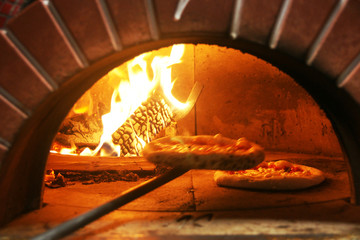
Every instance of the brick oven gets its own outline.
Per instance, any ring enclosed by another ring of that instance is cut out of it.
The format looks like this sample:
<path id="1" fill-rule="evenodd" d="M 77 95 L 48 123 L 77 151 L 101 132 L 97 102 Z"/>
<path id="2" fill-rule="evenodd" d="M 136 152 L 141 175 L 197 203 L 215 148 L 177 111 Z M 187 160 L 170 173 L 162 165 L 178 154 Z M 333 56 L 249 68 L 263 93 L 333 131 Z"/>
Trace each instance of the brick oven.
<path id="1" fill-rule="evenodd" d="M 337 199 L 319 198 L 316 204 L 324 203 L 322 212 L 311 203 L 312 194 L 292 192 L 269 206 L 255 199 L 269 193 L 253 193 L 233 198 L 249 208 L 263 209 L 261 223 L 244 207 L 244 212 L 231 212 L 232 207 L 237 208 L 235 202 L 223 208 L 221 201 L 212 203 L 203 208 L 196 205 L 203 203 L 199 200 L 194 206 L 166 209 L 175 221 L 174 227 L 170 221 L 153 226 L 170 228 L 157 232 L 155 227 L 141 237 L 172 235 L 176 228 L 185 223 L 193 223 L 187 237 L 216 237 L 227 235 L 245 236 L 255 234 L 245 230 L 258 224 L 267 231 L 251 230 L 262 235 L 276 236 L 290 223 L 276 222 L 277 233 L 271 225 L 277 217 L 281 218 L 282 214 L 274 214 L 279 208 L 299 206 L 320 215 L 327 210 L 335 215 L 339 208 L 349 210 L 346 214 L 335 217 L 324 216 L 304 217 L 299 210 L 287 220 L 307 219 L 299 233 L 291 236 L 324 237 L 327 232 L 344 237 L 346 230 L 358 235 L 360 220 L 355 213 L 359 213 L 360 193 L 360 96 L 359 90 L 360 67 L 360 0 L 323 0 L 314 2 L 298 0 L 267 1 L 261 0 L 226 0 L 220 1 L 198 0 L 137 0 L 133 1 L 101 0 L 40 0 L 34 2 L 9 21 L 0 34 L 0 107 L 2 111 L 0 122 L 0 224 L 4 225 L 28 212 L 43 207 L 44 172 L 51 162 L 49 150 L 62 122 L 78 99 L 112 69 L 142 53 L 168 47 L 174 44 L 185 43 L 187 47 L 187 62 L 184 69 L 191 68 L 192 74 L 184 73 L 185 82 L 177 84 L 178 96 L 186 99 L 195 81 L 201 82 L 205 86 L 195 109 L 178 124 L 179 130 L 191 135 L 220 133 L 235 138 L 240 134 L 246 135 L 264 146 L 266 150 L 320 155 L 318 162 L 340 175 L 339 165 L 344 166 L 346 179 L 341 178 L 346 187 L 342 188 L 334 179 L 328 180 L 323 191 Z M 315 225 L 326 230 L 310 230 L 312 220 L 328 220 L 335 221 L 335 225 Z M 77 237 L 107 232 L 92 226 Z M 200 221 L 208 223 L 206 229 L 213 229 L 213 235 L 205 230 L 201 233 L 196 230 Z M 150 211 L 137 218 L 153 223 Z M 223 191 L 217 199 L 231 198 L 232 192 Z M 292 112 L 282 109 L 284 102 L 288 106 L 299 106 Z M 335 199 L 343 202 L 336 208 L 327 207 Z M 188 193 L 207 191 L 192 186 Z M 292 194 L 305 197 L 300 201 L 292 201 Z M 120 227 L 124 234 L 115 236 L 136 236 Z M 191 181 L 201 185 L 195 174 L 190 175 Z M 334 226 L 346 229 L 342 232 L 330 231 Z M 229 229 L 225 231 L 215 228 L 216 223 Z M 225 221 L 212 223 L 214 216 Z M 338 159 L 328 163 L 323 159 Z M 131 229 L 140 228 L 135 223 Z M 163 215 L 156 220 L 170 217 Z M 127 218 L 121 218 L 122 223 L 126 222 Z"/>

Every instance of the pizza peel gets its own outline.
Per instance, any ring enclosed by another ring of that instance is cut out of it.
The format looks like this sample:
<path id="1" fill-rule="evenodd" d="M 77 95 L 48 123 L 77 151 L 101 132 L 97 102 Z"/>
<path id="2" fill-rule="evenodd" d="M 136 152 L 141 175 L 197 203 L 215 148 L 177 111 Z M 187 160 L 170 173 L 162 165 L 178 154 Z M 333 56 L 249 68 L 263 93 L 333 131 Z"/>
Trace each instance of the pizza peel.
<path id="1" fill-rule="evenodd" d="M 163 164 L 166 167 L 170 167 L 170 170 L 163 174 L 153 178 L 138 185 L 123 192 L 116 198 L 104 204 L 65 222 L 31 239 L 38 240 L 59 239 L 68 235 L 107 214 L 140 197 L 165 184 L 182 175 L 192 168 L 191 166 L 174 166 Z M 188 98 L 187 102 L 192 108 L 201 92 L 203 85 L 199 83 L 196 83 L 193 88 Z M 182 113 L 180 112 L 175 114 L 179 118 L 183 117 Z M 234 166 L 233 170 L 237 170 L 238 166 Z M 191 110 L 189 107 L 187 111 Z"/>
<path id="2" fill-rule="evenodd" d="M 129 189 L 116 198 L 102 205 L 76 217 L 53 228 L 37 236 L 31 239 L 38 240 L 59 239 L 66 236 L 79 229 L 107 214 L 136 199 L 165 184 L 170 181 L 186 173 L 190 169 L 178 168 L 174 168 L 162 175 L 153 178 L 134 187 Z M 194 85 L 186 102 L 188 107 L 183 111 L 174 112 L 176 119 L 180 119 L 190 111 L 195 104 L 203 88 L 203 84 L 196 82 Z"/>
<path id="3" fill-rule="evenodd" d="M 176 178 L 182 175 L 188 171 L 188 169 L 180 169 L 176 168 L 169 171 L 162 175 L 153 178 L 125 191 L 118 197 L 100 206 L 89 211 L 74 218 L 59 225 L 54 228 L 47 231 L 31 239 L 35 240 L 40 240 L 59 239 L 66 236 L 79 229 L 107 214 L 132 201 L 142 196 Z"/>
<path id="4" fill-rule="evenodd" d="M 138 198 L 165 184 L 187 172 L 190 168 L 175 167 L 163 174 L 153 178 L 138 185 L 123 192 L 116 198 L 98 207 L 93 209 L 70 220 L 59 225 L 54 228 L 47 231 L 31 239 L 38 240 L 59 239 L 66 236 L 79 229 L 107 214 Z M 172 166 L 164 164 L 161 166 L 168 167 L 172 167 Z M 237 170 L 237 168 L 233 170 Z"/>

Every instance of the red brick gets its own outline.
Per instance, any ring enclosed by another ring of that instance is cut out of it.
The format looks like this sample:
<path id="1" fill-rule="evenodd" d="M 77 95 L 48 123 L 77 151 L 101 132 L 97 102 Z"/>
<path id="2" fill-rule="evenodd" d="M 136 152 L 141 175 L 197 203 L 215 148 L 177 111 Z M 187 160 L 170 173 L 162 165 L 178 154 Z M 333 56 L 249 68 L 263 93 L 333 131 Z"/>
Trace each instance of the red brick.
<path id="1" fill-rule="evenodd" d="M 350 78 L 344 85 L 343 87 L 349 92 L 356 101 L 360 104 L 360 68 L 358 68 L 353 74 Z"/>
<path id="2" fill-rule="evenodd" d="M 106 55 L 114 51 L 112 44 L 101 16 L 95 0 L 53 0 L 53 3 L 72 34 L 87 58 L 91 61 L 93 61 Z"/>
<path id="3" fill-rule="evenodd" d="M 73 75 L 80 70 L 80 65 L 74 56 L 75 56 L 65 37 L 55 23 L 55 21 L 40 1 L 32 4 L 26 8 L 15 18 L 11 19 L 8 23 L 8 27 L 25 47 L 30 53 L 56 82 L 61 83 L 67 78 Z"/>
<path id="4" fill-rule="evenodd" d="M 212 32 L 228 34 L 229 29 L 230 29 L 233 12 L 234 0 L 228 0 L 216 1 L 210 0 L 202 0 L 190 1 L 184 11 L 180 20 L 178 21 L 174 21 L 174 14 L 179 0 L 170 0 L 166 1 L 158 0 L 154 0 L 155 4 L 156 14 L 158 17 L 159 28 L 162 33 L 196 32 Z"/>
<path id="5" fill-rule="evenodd" d="M 269 40 L 280 9 L 283 1 L 281 0 L 272 0 L 270 5 L 269 0 L 244 0 L 240 16 L 239 37 L 241 37 L 258 43 L 267 44 Z"/>
<path id="6" fill-rule="evenodd" d="M 121 41 L 124 47 L 139 44 L 139 43 L 151 40 L 151 37 L 144 2 L 146 1 L 140 0 L 134 0 L 130 1 L 126 0 L 106 0 L 113 20 Z"/>
<path id="7" fill-rule="evenodd" d="M 296 57 L 301 58 L 305 57 L 306 53 L 323 26 L 327 19 L 335 4 L 336 4 L 336 0 L 318 0 L 317 3 L 319 4 L 313 4 L 313 2 L 304 0 L 292 1 L 291 8 L 286 20 L 277 48 L 285 52 L 287 52 Z"/>
<path id="8" fill-rule="evenodd" d="M 13 4 L 12 4 L 5 2 L 1 5 L 0 13 L 1 12 L 3 14 L 7 15 L 11 15 L 11 11 L 13 7 Z"/>
<path id="9" fill-rule="evenodd" d="M 4 147 L 6 146 L 0 144 L 0 167 L 1 169 L 2 162 L 8 149 L 6 148 L 8 147 Z"/>
<path id="10" fill-rule="evenodd" d="M 20 6 L 18 5 L 16 6 L 15 6 L 12 12 L 12 14 L 13 16 L 17 14 L 19 12 L 20 8 Z"/>
<path id="11" fill-rule="evenodd" d="M 6 56 L 6 58 L 0 58 L 0 84 L 2 88 L 3 88 L 13 96 L 19 100 L 25 106 L 30 109 L 35 109 L 38 104 L 48 95 L 50 91 L 46 86 L 43 81 L 44 81 L 28 63 L 14 45 L 8 40 L 4 34 L 0 34 L 0 52 Z"/>
<path id="12" fill-rule="evenodd" d="M 4 126 L 0 128 L 0 137 L 7 141 L 11 143 L 15 138 L 16 133 L 18 132 L 21 126 L 26 118 L 26 116 L 18 110 L 0 95 L 0 112 L 1 110 L 0 126 Z"/>
<path id="13" fill-rule="evenodd" d="M 9 2 L 13 2 L 13 3 L 17 2 L 18 5 L 20 5 L 25 1 L 21 0 L 6 0 Z"/>
<path id="14" fill-rule="evenodd" d="M 314 61 L 313 65 L 331 77 L 335 78 L 340 75 L 345 68 L 351 63 L 360 52 L 360 33 L 359 29 L 360 23 L 360 1 L 349 1 L 338 20 L 335 24 L 333 29 L 325 41 Z"/>
<path id="15" fill-rule="evenodd" d="M 0 28 L 5 26 L 7 19 L 5 16 L 0 16 Z"/>

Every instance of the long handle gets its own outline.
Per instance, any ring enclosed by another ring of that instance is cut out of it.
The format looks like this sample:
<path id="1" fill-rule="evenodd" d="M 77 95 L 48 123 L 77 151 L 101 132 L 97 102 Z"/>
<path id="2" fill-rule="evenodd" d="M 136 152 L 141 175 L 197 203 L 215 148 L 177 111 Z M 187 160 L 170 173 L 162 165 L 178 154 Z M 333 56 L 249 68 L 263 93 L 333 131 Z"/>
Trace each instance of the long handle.
<path id="1" fill-rule="evenodd" d="M 120 196 L 114 199 L 109 202 L 87 212 L 74 218 L 59 225 L 54 228 L 32 238 L 34 240 L 41 240 L 58 239 L 64 237 L 86 225 L 109 213 L 130 202 L 163 185 L 172 180 L 184 174 L 189 170 L 179 169 L 173 169 L 168 172 L 164 174 L 157 177 L 151 179 L 128 190 L 123 192 Z"/>

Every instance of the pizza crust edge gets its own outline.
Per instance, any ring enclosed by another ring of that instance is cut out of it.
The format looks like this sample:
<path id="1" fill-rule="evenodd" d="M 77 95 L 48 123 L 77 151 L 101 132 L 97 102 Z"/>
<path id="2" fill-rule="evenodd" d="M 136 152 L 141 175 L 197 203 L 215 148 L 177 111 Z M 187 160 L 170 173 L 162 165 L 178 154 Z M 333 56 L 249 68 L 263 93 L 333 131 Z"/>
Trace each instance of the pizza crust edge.
<path id="1" fill-rule="evenodd" d="M 265 157 L 265 154 L 263 148 L 256 144 L 247 140 L 246 138 L 241 138 L 237 140 L 224 137 L 220 135 L 210 136 L 212 135 L 200 135 L 196 136 L 184 136 L 166 137 L 155 140 L 146 145 L 143 151 L 143 156 L 152 163 L 174 167 L 193 169 L 233 170 L 238 168 L 238 170 L 251 168 L 257 165 L 263 161 Z M 181 143 L 185 144 L 192 143 L 200 143 L 212 145 L 216 144 L 225 145 L 248 144 L 251 146 L 246 150 L 240 150 L 233 154 L 221 153 L 212 153 L 208 154 L 202 153 L 195 153 L 190 151 L 178 152 L 171 150 L 166 150 L 157 151 L 156 143 L 165 144 L 177 144 Z"/>

